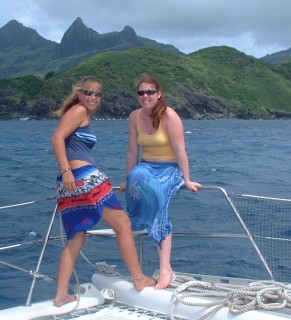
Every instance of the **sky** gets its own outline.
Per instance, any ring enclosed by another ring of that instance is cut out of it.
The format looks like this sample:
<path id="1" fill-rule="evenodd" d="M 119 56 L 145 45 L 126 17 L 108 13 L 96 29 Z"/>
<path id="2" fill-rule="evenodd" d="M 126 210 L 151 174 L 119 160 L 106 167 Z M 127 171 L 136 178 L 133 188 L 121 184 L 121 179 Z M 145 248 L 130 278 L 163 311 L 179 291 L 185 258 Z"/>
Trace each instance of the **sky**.
<path id="1" fill-rule="evenodd" d="M 36 30 L 42 37 L 59 43 L 66 31 L 79 16 L 86 26 L 102 34 L 114 31 L 122 31 L 125 26 L 129 26 L 133 28 L 138 36 L 149 38 L 165 44 L 171 44 L 184 53 L 190 53 L 208 47 L 226 45 L 257 58 L 291 48 L 291 0 L 142 0 L 55 0 L 0 0 L 0 28 L 7 24 L 10 20 L 16 20 L 25 26 Z"/>

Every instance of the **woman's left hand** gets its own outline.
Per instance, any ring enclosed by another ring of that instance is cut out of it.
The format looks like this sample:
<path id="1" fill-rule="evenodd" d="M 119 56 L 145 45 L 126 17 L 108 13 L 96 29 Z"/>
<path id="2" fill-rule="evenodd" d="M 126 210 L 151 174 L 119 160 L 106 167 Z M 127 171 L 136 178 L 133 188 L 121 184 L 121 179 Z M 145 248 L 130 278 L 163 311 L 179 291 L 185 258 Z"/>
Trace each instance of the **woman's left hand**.
<path id="1" fill-rule="evenodd" d="M 120 193 L 124 192 L 126 189 L 126 182 L 122 182 L 124 183 L 121 183 L 119 190 Z"/>
<path id="2" fill-rule="evenodd" d="M 190 190 L 194 192 L 198 192 L 200 190 L 201 186 L 202 185 L 197 182 L 189 181 L 185 183 L 186 187 Z"/>

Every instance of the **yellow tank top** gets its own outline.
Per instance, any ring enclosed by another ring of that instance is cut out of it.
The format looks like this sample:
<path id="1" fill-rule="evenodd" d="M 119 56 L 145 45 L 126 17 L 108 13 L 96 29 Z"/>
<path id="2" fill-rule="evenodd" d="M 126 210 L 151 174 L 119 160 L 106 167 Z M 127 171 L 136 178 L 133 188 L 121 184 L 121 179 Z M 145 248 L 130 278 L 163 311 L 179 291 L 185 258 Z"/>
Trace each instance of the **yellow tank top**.
<path id="1" fill-rule="evenodd" d="M 137 122 L 137 130 L 138 134 L 137 141 L 140 146 L 142 146 L 143 150 L 142 159 L 160 159 L 177 160 L 177 158 L 169 139 L 167 134 L 162 127 L 161 122 L 159 125 L 159 129 L 153 134 L 145 134 L 141 132 L 140 127 L 140 116 L 141 108 L 138 113 Z"/>

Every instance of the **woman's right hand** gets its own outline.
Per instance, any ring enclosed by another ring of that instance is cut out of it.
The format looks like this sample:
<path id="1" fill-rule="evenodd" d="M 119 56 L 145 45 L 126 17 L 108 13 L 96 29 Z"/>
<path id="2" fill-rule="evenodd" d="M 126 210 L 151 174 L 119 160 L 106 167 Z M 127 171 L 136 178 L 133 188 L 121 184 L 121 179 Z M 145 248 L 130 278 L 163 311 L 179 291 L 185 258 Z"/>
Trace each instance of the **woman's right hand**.
<path id="1" fill-rule="evenodd" d="M 71 193 L 76 191 L 76 187 L 75 180 L 73 173 L 70 171 L 65 171 L 62 175 L 62 179 L 64 188 L 66 191 L 71 192 Z"/>

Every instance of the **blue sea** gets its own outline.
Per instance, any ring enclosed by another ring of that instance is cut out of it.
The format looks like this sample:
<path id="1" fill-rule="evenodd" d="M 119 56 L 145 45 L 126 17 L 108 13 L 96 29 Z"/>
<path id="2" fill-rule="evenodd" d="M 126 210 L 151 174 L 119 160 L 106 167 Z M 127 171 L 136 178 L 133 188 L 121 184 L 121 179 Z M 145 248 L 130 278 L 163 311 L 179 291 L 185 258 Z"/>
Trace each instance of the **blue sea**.
<path id="1" fill-rule="evenodd" d="M 29 274 L 30 270 L 35 270 L 42 247 L 40 243 L 29 243 L 33 240 L 45 236 L 55 207 L 55 200 L 47 200 L 55 195 L 55 181 L 58 169 L 51 145 L 51 137 L 59 122 L 52 120 L 42 120 L 16 121 L 1 121 L 0 148 L 0 176 L 1 182 L 0 207 L 33 202 L 29 205 L 23 205 L 0 210 L 0 221 L 1 243 L 0 260 L 21 267 L 17 269 L 0 264 L 0 309 L 25 304 L 32 279 Z M 291 169 L 290 165 L 291 151 L 291 120 L 224 120 L 184 120 L 185 136 L 192 180 L 200 182 L 203 186 L 219 186 L 229 191 L 264 196 L 291 198 Z M 185 241 L 178 237 L 173 240 L 172 264 L 175 270 L 179 271 L 226 276 L 239 276 L 256 279 L 265 275 L 260 263 L 254 258 L 254 254 L 243 240 L 198 238 L 188 237 Z M 230 215 L 222 217 L 216 212 L 215 207 L 205 211 L 212 202 L 212 198 L 206 189 L 197 194 L 182 190 L 173 203 L 171 210 L 175 232 L 202 232 L 207 233 L 225 231 L 240 233 L 239 226 L 234 226 L 236 218 Z M 95 158 L 100 168 L 108 174 L 115 187 L 125 180 L 125 161 L 127 146 L 128 120 L 93 120 L 93 126 L 97 134 L 98 142 L 94 150 Z M 89 238 L 82 252 L 94 263 L 101 260 L 117 266 L 117 271 L 128 276 L 128 271 L 121 261 L 115 238 L 98 238 Z M 59 241 L 49 241 L 40 270 L 41 274 L 57 277 L 59 259 L 63 244 Z M 152 274 L 158 267 L 158 257 L 153 242 L 149 239 L 145 239 L 143 268 L 146 274 Z M 32 297 L 32 302 L 55 297 L 56 284 L 37 279 L 35 290 Z M 76 269 L 80 282 L 89 282 L 93 269 L 81 256 L 77 264 Z M 54 222 L 51 236 L 57 236 L 60 232 L 60 225 L 58 217 Z M 15 249 L 3 250 L 3 247 L 15 245 Z M 102 222 L 98 227 L 108 228 Z M 202 203 L 202 198 L 208 202 L 207 206 Z M 124 203 L 123 195 L 119 195 L 120 199 Z"/>

